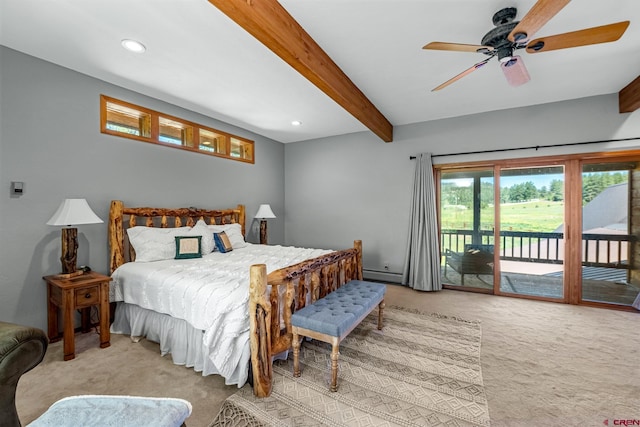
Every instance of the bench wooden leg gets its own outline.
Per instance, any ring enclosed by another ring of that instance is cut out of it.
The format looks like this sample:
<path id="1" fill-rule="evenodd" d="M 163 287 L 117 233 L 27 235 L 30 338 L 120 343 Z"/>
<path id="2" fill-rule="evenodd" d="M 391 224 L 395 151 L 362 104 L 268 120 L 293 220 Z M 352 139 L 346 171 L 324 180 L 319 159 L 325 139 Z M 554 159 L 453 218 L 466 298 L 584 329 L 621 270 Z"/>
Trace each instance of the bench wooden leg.
<path id="1" fill-rule="evenodd" d="M 330 391 L 335 392 L 337 391 L 338 364 L 339 354 L 339 340 L 337 337 L 333 339 L 332 345 L 331 362 L 331 380 Z"/>
<path id="2" fill-rule="evenodd" d="M 378 306 L 379 310 L 378 323 L 377 328 L 378 330 L 382 330 L 383 328 L 383 311 L 385 307 L 385 305 L 384 298 L 379 304 Z"/>
<path id="3" fill-rule="evenodd" d="M 299 364 L 300 342 L 297 332 L 292 332 L 293 358 L 293 377 L 300 377 L 301 374 Z"/>

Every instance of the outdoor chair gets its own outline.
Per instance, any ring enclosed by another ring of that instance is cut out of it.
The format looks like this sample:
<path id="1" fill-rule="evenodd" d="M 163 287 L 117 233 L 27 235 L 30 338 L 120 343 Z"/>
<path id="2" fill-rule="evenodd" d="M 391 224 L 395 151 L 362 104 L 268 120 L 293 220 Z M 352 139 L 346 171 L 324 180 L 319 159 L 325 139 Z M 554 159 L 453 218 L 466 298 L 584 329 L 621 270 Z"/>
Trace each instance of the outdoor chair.
<path id="1" fill-rule="evenodd" d="M 479 275 L 493 275 L 494 258 L 493 251 L 493 245 L 465 245 L 465 251 L 461 253 L 455 252 L 448 249 L 445 252 L 445 265 L 444 274 L 446 277 L 448 265 L 461 276 L 461 285 L 464 286 L 464 276 L 470 274 L 476 275 L 479 279 Z"/>

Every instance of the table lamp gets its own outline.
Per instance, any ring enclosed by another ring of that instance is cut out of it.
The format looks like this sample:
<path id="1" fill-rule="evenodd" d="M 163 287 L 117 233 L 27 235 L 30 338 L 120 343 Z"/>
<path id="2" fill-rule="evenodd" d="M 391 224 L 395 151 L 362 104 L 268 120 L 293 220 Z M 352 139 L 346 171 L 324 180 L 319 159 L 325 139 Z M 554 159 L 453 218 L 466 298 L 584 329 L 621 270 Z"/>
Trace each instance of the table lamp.
<path id="1" fill-rule="evenodd" d="M 271 218 L 276 218 L 269 204 L 261 204 L 258 211 L 255 216 L 256 219 L 260 219 L 260 244 L 267 244 L 267 223 L 266 219 Z"/>
<path id="2" fill-rule="evenodd" d="M 68 278 L 83 274 L 83 270 L 78 271 L 76 267 L 78 242 L 77 241 L 77 228 L 72 227 L 76 225 L 104 223 L 91 209 L 85 199 L 65 199 L 60 205 L 58 209 L 46 224 L 54 226 L 66 226 L 66 228 L 62 228 L 61 241 L 61 255 L 62 273 L 57 276 L 61 278 Z"/>

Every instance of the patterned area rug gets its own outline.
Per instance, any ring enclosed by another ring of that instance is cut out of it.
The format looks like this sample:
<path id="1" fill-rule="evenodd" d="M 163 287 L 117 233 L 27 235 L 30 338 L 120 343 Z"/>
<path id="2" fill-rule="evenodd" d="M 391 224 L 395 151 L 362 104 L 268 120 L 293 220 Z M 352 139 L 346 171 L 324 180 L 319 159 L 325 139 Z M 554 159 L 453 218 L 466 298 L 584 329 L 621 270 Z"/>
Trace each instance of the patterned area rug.
<path id="1" fill-rule="evenodd" d="M 301 350 L 301 378 L 292 378 L 292 358 L 274 363 L 274 384 L 271 396 L 263 399 L 255 398 L 251 387 L 247 385 L 226 400 L 211 426 L 475 426 L 490 426 L 489 412 L 483 385 L 480 361 L 481 330 L 479 322 L 469 321 L 433 314 L 424 314 L 395 307 L 384 310 L 384 330 L 377 331 L 377 309 L 341 343 L 337 393 L 331 393 L 328 388 L 330 377 L 330 345 L 316 341 L 304 341 Z"/>

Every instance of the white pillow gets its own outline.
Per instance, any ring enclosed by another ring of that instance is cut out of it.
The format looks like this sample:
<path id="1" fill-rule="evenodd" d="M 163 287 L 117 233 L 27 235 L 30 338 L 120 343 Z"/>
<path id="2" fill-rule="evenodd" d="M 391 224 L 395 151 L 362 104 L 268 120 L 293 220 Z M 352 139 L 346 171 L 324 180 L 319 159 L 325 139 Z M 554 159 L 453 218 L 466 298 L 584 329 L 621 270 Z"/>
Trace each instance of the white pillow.
<path id="1" fill-rule="evenodd" d="M 223 230 L 229 239 L 231 244 L 234 249 L 241 248 L 247 246 L 242 233 L 242 229 L 241 225 L 237 223 L 232 224 L 218 225 L 208 225 L 208 228 L 215 233 L 221 233 Z"/>
<path id="2" fill-rule="evenodd" d="M 192 227 L 166 228 L 161 228 L 141 226 L 136 226 L 127 229 L 130 244 L 133 246 L 136 254 L 135 262 L 146 262 L 170 259 L 174 259 L 176 254 L 176 248 L 175 237 L 187 235 Z"/>
<path id="3" fill-rule="evenodd" d="M 210 253 L 214 251 L 215 245 L 214 240 L 213 233 L 208 227 L 206 223 L 202 220 L 198 220 L 194 227 L 186 234 L 189 236 L 199 235 L 202 236 L 201 243 L 201 253 L 203 256 Z"/>

